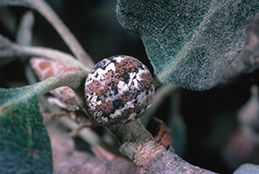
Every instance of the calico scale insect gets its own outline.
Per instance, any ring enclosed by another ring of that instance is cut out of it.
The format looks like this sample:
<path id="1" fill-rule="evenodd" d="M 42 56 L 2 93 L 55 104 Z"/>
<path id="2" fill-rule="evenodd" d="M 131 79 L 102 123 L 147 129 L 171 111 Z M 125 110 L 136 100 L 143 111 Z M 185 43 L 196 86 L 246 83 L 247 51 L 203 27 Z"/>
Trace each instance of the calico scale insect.
<path id="1" fill-rule="evenodd" d="M 154 95 L 154 88 L 152 76 L 146 66 L 138 60 L 130 56 L 124 56 L 116 56 L 105 59 L 96 64 L 88 76 L 85 83 L 85 92 L 86 108 L 87 112 L 92 119 L 99 124 L 106 126 L 110 126 L 118 124 L 123 124 L 136 119 L 143 115 L 148 109 L 151 105 Z"/>
<path id="2" fill-rule="evenodd" d="M 119 55 L 107 58 L 102 60 L 95 65 L 87 77 L 85 84 L 85 98 L 86 108 L 81 109 L 75 101 L 75 97 L 71 89 L 67 87 L 56 88 L 52 93 L 62 99 L 63 101 L 70 100 L 75 107 L 86 111 L 91 120 L 96 123 L 103 126 L 112 126 L 129 122 L 129 121 L 137 119 L 145 113 L 151 105 L 154 95 L 154 88 L 152 76 L 146 66 L 138 60 L 130 56 Z M 68 66 L 56 61 L 41 59 L 32 59 L 31 62 L 33 68 L 41 81 L 53 75 L 74 70 L 81 71 L 80 69 Z"/>

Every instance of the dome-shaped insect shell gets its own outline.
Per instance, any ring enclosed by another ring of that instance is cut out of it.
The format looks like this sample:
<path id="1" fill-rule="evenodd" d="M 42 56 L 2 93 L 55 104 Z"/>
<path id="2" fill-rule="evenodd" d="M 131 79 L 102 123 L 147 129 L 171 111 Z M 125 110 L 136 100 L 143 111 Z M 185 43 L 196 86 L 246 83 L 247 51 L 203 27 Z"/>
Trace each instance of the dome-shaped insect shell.
<path id="1" fill-rule="evenodd" d="M 85 85 L 85 94 L 86 110 L 90 118 L 95 122 L 101 125 L 106 126 L 112 126 L 126 123 L 130 121 L 138 118 L 144 114 L 148 109 L 151 105 L 152 101 L 154 97 L 154 88 L 152 76 L 147 67 L 141 62 L 134 57 L 121 55 L 106 58 L 96 64 L 89 74 L 86 80 Z"/>

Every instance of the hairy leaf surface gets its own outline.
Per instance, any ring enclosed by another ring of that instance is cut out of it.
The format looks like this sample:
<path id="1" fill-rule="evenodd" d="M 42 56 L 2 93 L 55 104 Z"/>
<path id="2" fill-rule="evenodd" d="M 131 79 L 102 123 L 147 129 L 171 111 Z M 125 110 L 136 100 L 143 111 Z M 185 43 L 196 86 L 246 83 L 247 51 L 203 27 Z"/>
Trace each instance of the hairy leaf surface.
<path id="1" fill-rule="evenodd" d="M 19 173 L 23 174 L 34 173 L 52 173 L 52 154 L 48 135 L 42 121 L 42 116 L 39 110 L 39 96 L 49 91 L 61 86 L 68 86 L 74 90 L 78 102 L 82 104 L 83 88 L 87 74 L 79 71 L 71 71 L 51 77 L 43 81 L 30 86 L 22 87 L 23 88 L 6 89 L 0 88 L 0 173 Z"/>
<path id="2" fill-rule="evenodd" d="M 13 89 L 4 89 L 0 88 L 0 160 L 0 173 L 52 173 L 52 157 L 50 144 L 48 136 L 45 128 L 42 121 L 42 117 L 39 111 L 39 100 L 38 102 L 39 94 L 38 89 L 34 86 L 30 86 L 21 88 Z"/>
<path id="3" fill-rule="evenodd" d="M 139 33 L 145 47 L 148 56 L 155 70 L 155 74 L 162 83 L 171 82 L 186 88 L 194 90 L 205 90 L 214 87 L 222 75 L 227 66 L 244 47 L 246 39 L 244 33 L 245 26 L 251 21 L 259 11 L 259 0 L 252 1 L 242 0 L 231 1 L 229 0 L 183 0 L 179 1 L 173 0 L 118 0 L 116 12 L 118 20 L 124 28 L 131 30 L 135 32 Z"/>

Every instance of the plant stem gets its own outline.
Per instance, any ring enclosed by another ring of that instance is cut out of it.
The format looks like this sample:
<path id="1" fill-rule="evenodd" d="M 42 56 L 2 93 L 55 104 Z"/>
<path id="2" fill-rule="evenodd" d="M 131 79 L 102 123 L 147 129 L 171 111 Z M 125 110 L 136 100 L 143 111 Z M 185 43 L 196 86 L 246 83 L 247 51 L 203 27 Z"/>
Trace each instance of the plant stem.
<path id="1" fill-rule="evenodd" d="M 155 97 L 152 103 L 152 105 L 148 111 L 141 117 L 141 122 L 146 126 L 148 123 L 152 118 L 157 110 L 165 99 L 174 93 L 181 88 L 177 86 L 172 84 L 168 84 L 161 86 L 156 92 Z"/>
<path id="2" fill-rule="evenodd" d="M 98 135 L 93 131 L 89 128 L 83 128 L 82 131 L 81 129 L 77 135 L 92 146 L 96 146 L 97 145 L 110 151 L 115 149 L 101 139 L 99 135 Z M 79 128 L 79 125 L 74 121 L 67 117 L 64 116 L 59 118 L 59 121 L 68 128 L 72 130 L 75 130 Z"/>
<path id="3" fill-rule="evenodd" d="M 181 158 L 171 150 L 167 150 L 162 146 L 156 142 L 149 132 L 148 132 L 138 119 L 137 121 L 132 121 L 126 124 L 108 128 L 117 138 L 121 144 L 120 149 L 121 153 L 125 155 L 133 161 L 139 168 L 141 172 L 146 173 L 200 173 L 213 174 L 214 172 L 209 171 L 190 164 Z"/>
<path id="4" fill-rule="evenodd" d="M 23 14 L 19 25 L 17 31 L 16 38 L 16 42 L 20 45 L 26 46 L 30 46 L 31 45 L 32 35 L 32 31 L 34 24 L 34 16 L 32 12 L 33 11 L 28 11 Z"/>
<path id="5" fill-rule="evenodd" d="M 32 1 L 35 8 L 41 14 L 46 18 L 59 34 L 67 45 L 71 50 L 76 57 L 83 63 L 90 68 L 94 67 L 94 63 L 90 57 L 85 51 L 82 47 L 78 42 L 74 35 L 73 35 L 65 25 L 59 18 L 57 15 L 51 8 L 48 4 L 41 0 L 36 0 Z"/>
<path id="6" fill-rule="evenodd" d="M 0 0 L 0 5 L 5 5 L 22 6 L 34 9 L 38 11 L 42 16 L 46 18 L 58 33 L 76 57 L 83 63 L 91 69 L 94 65 L 93 61 L 78 42 L 74 35 L 73 35 L 65 25 L 59 18 L 57 15 L 45 1 L 41 0 L 22 0 L 24 1 L 18 0 L 2 0 L 1 2 Z"/>
<path id="7" fill-rule="evenodd" d="M 34 47 L 22 46 L 14 43 L 0 34 L 0 49 L 1 47 L 0 55 L 1 61 L 0 65 L 4 65 L 4 64 L 21 57 L 42 57 L 57 60 L 65 64 L 72 66 L 77 67 L 89 73 L 90 69 L 91 68 L 86 66 L 69 54 L 56 50 L 48 48 L 38 47 Z"/>

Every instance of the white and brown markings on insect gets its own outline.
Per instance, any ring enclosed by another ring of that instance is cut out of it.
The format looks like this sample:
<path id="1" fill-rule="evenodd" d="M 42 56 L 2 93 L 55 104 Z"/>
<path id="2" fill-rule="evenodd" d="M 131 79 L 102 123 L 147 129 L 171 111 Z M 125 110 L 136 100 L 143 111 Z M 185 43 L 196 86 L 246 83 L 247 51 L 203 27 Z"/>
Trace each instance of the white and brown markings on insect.
<path id="1" fill-rule="evenodd" d="M 85 85 L 85 96 L 87 108 L 88 113 L 96 122 L 105 126 L 111 126 L 117 124 L 122 124 L 138 118 L 144 114 L 151 105 L 154 95 L 154 87 L 151 74 L 150 73 L 146 66 L 136 59 L 132 57 L 128 56 L 115 56 L 103 60 L 96 64 L 88 76 Z"/>

